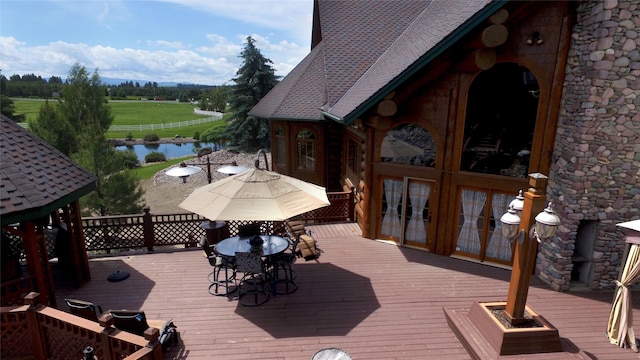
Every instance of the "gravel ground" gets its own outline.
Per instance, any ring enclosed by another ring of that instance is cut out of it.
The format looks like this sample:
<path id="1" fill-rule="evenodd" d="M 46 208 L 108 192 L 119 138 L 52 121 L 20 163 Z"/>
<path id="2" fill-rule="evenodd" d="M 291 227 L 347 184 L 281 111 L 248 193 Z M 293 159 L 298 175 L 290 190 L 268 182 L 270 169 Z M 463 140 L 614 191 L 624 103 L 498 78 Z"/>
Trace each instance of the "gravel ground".
<path id="1" fill-rule="evenodd" d="M 144 199 L 145 204 L 149 206 L 151 214 L 166 214 L 185 213 L 189 212 L 177 206 L 195 189 L 202 186 L 207 185 L 207 169 L 206 165 L 196 165 L 202 168 L 202 171 L 186 178 L 186 183 L 180 178 L 169 176 L 164 173 L 171 168 L 165 169 L 155 174 L 153 178 L 140 181 L 141 185 L 145 192 Z M 244 153 L 237 153 L 224 150 L 219 150 L 208 155 L 210 160 L 212 177 L 213 182 L 224 178 L 230 175 L 221 173 L 215 170 L 234 161 L 240 166 L 244 166 L 250 168 L 255 165 L 256 154 Z M 201 164 L 206 164 L 206 157 L 195 158 L 184 162 L 188 165 Z M 264 168 L 264 158 L 260 155 L 260 166 Z M 270 163 L 270 153 L 267 153 L 267 158 Z"/>

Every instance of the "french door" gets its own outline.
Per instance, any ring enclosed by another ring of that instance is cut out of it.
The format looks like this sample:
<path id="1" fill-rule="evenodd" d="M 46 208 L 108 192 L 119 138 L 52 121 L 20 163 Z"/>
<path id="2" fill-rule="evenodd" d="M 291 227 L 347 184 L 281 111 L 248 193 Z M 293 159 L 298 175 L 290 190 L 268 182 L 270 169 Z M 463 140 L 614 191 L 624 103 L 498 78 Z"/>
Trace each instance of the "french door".
<path id="1" fill-rule="evenodd" d="M 383 176 L 382 180 L 380 224 L 378 238 L 395 241 L 402 245 L 429 249 L 433 242 L 434 233 L 432 225 L 435 221 L 433 212 L 436 189 L 436 181 L 409 177 L 398 178 Z"/>

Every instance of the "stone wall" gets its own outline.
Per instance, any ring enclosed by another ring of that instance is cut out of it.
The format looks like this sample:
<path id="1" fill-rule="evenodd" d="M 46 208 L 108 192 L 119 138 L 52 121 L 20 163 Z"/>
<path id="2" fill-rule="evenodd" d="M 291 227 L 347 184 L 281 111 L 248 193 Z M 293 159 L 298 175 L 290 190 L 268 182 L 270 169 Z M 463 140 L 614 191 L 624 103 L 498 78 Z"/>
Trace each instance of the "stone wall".
<path id="1" fill-rule="evenodd" d="M 615 287 L 613 281 L 618 278 L 625 246 L 623 235 L 615 225 L 622 222 L 640 218 L 640 86 L 640 0 L 603 0 L 577 2 L 577 15 L 574 27 L 564 83 L 563 94 L 550 175 L 548 198 L 554 201 L 556 210 L 563 222 L 555 238 L 542 244 L 538 255 L 536 273 L 555 290 L 565 291 L 569 289 L 573 267 L 572 258 L 579 233 L 578 229 L 588 221 L 595 225 L 593 248 L 590 254 L 583 254 L 590 263 L 588 287 L 598 289 Z"/>

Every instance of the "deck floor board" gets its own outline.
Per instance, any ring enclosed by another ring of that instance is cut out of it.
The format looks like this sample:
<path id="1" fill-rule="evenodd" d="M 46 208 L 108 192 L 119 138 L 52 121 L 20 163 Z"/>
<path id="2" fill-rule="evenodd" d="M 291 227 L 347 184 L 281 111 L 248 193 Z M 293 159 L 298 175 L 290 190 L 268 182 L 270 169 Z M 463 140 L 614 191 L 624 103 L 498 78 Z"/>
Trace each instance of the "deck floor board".
<path id="1" fill-rule="evenodd" d="M 209 295 L 207 276 L 211 268 L 199 249 L 160 250 L 152 253 L 144 252 L 90 259 L 92 281 L 77 290 L 58 284 L 56 296 L 61 309 L 65 310 L 63 299 L 69 297 L 92 301 L 105 309 L 142 309 L 150 319 L 173 319 L 180 333 L 180 343 L 166 352 L 165 359 L 310 359 L 315 352 L 325 347 L 339 347 L 350 353 L 354 359 L 471 359 L 449 327 L 442 308 L 467 308 L 475 301 L 505 301 L 511 271 L 362 238 L 356 224 L 309 225 L 323 252 L 317 261 L 297 260 L 295 267 L 299 289 L 292 294 L 273 296 L 264 305 L 252 308 L 240 306 L 237 301 Z M 561 337 L 567 338 L 587 354 L 601 360 L 639 359 L 638 353 L 609 344 L 606 331 L 613 292 L 584 290 L 561 293 L 555 291 L 533 276 L 527 304 L 559 329 Z M 107 277 L 117 270 L 130 272 L 130 278 L 120 282 L 108 282 Z M 633 290 L 634 318 L 640 319 L 640 292 Z"/>

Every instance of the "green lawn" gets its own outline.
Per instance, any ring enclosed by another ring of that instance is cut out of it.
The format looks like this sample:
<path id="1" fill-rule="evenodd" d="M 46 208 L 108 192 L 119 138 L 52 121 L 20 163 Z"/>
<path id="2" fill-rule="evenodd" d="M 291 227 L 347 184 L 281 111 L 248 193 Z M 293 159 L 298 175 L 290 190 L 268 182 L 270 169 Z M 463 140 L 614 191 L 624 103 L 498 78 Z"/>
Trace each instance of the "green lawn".
<path id="1" fill-rule="evenodd" d="M 137 168 L 133 170 L 135 174 L 138 179 L 149 179 L 153 177 L 156 173 L 164 169 L 179 163 L 185 160 L 193 158 L 190 155 L 189 157 L 172 159 L 168 160 L 164 162 Z"/>
<path id="2" fill-rule="evenodd" d="M 193 113 L 194 106 L 188 103 L 166 102 L 142 101 L 110 101 L 109 104 L 112 110 L 114 117 L 113 125 L 165 124 L 197 119 L 207 117 Z M 226 121 L 217 121 L 209 123 L 176 129 L 154 130 L 153 132 L 162 138 L 173 138 L 176 134 L 185 137 L 191 137 L 197 132 L 201 133 L 212 127 L 225 127 Z M 33 119 L 37 118 L 40 107 L 44 104 L 45 100 L 29 99 L 13 99 L 15 107 L 15 114 L 25 114 L 27 119 Z M 138 139 L 142 138 L 150 131 L 131 131 L 130 135 L 128 131 L 111 131 L 107 133 L 107 137 L 112 138 L 125 138 L 129 135 Z M 56 104 L 58 100 L 49 100 L 51 104 Z"/>

